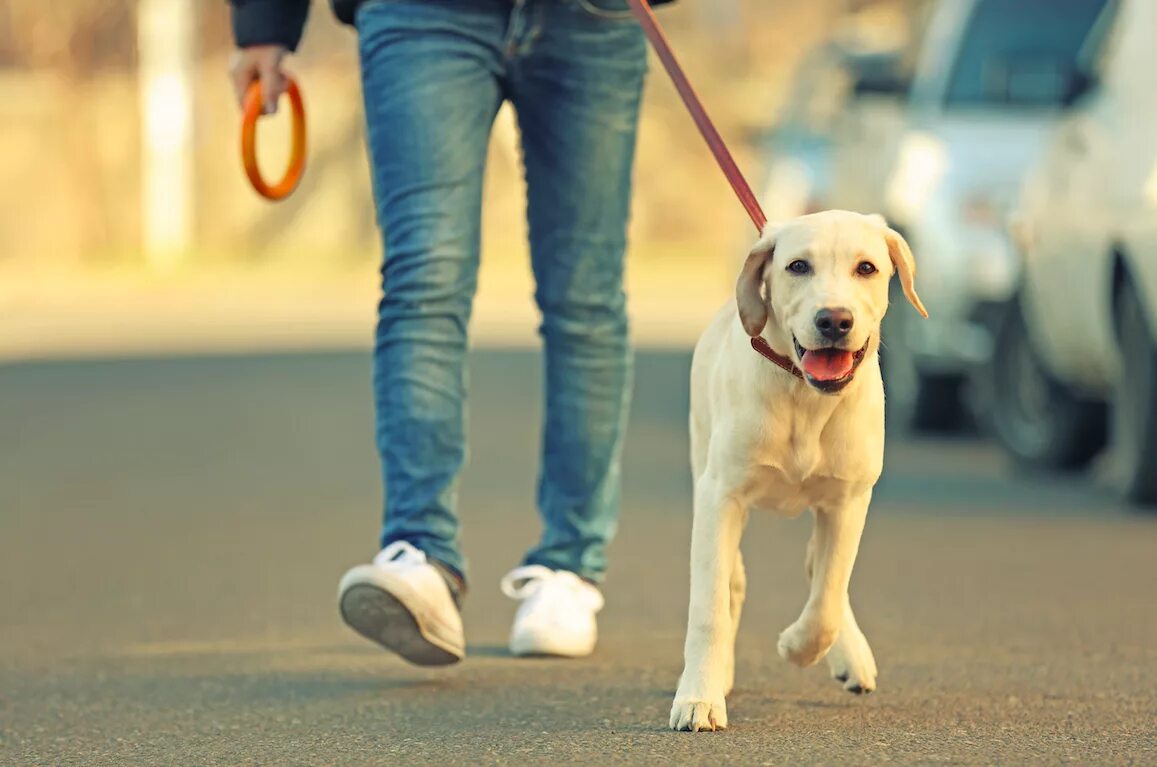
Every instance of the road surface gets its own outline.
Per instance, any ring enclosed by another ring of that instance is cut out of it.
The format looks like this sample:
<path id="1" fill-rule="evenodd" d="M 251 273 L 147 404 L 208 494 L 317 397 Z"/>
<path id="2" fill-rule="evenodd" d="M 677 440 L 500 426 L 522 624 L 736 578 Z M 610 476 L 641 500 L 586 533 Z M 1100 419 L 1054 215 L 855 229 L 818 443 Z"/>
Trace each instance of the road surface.
<path id="1" fill-rule="evenodd" d="M 696 735 L 666 730 L 670 700 L 679 674 L 688 587 L 689 493 L 686 426 L 687 353 L 641 353 L 634 412 L 625 457 L 624 510 L 595 657 L 577 662 L 507 658 L 503 645 L 514 606 L 498 594 L 497 580 L 539 533 L 532 506 L 539 411 L 538 361 L 531 353 L 484 351 L 474 356 L 470 463 L 460 494 L 472 583 L 465 607 L 470 657 L 451 670 L 417 670 L 363 642 L 339 623 L 335 590 L 340 573 L 374 554 L 380 491 L 373 447 L 367 361 L 361 353 L 24 364 L 0 369 L 0 765 L 778 764 L 1157 764 L 1157 519 L 1129 512 L 1087 479 L 1017 478 L 984 442 L 892 441 L 853 580 L 853 600 L 881 667 L 880 690 L 867 698 L 848 695 L 819 668 L 799 671 L 778 659 L 774 640 L 804 603 L 803 552 L 809 520 L 753 519 L 745 543 L 750 582 L 728 732 Z"/>

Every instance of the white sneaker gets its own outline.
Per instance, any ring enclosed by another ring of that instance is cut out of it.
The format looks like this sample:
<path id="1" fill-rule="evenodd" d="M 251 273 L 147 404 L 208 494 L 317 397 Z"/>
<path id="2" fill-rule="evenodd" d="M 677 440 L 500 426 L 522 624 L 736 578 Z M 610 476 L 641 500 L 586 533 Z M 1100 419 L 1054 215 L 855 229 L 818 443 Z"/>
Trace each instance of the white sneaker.
<path id="1" fill-rule="evenodd" d="M 375 558 L 372 564 L 356 566 L 346 573 L 339 586 L 339 604 L 343 620 L 358 633 L 418 665 L 446 665 L 460 661 L 465 655 L 465 641 L 460 613 L 444 576 L 434 565 L 428 562 L 425 553 L 403 540 L 387 545 Z"/>
<path id="2" fill-rule="evenodd" d="M 569 571 L 555 571 L 541 565 L 526 565 L 514 569 L 503 578 L 500 585 L 504 595 L 521 602 L 515 617 L 509 641 L 510 650 L 515 656 L 544 655 L 574 657 L 584 657 L 591 654 L 597 641 L 597 626 L 595 616 L 603 607 L 604 599 L 598 589 Z"/>

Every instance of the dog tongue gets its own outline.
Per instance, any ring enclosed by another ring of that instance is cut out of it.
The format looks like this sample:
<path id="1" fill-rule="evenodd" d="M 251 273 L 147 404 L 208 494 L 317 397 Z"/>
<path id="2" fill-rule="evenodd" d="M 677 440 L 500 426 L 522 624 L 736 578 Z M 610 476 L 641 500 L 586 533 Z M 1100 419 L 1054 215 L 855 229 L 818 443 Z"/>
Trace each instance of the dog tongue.
<path id="1" fill-rule="evenodd" d="M 832 381 L 844 378 L 851 372 L 853 365 L 853 353 L 848 351 L 833 349 L 819 349 L 805 352 L 802 358 L 802 364 L 806 373 L 814 379 L 820 381 Z"/>

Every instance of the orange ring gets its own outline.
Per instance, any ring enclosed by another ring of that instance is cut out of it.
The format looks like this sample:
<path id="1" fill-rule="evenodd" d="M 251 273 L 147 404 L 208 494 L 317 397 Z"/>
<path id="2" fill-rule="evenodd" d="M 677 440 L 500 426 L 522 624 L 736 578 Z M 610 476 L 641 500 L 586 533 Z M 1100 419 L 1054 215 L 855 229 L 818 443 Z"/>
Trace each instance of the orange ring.
<path id="1" fill-rule="evenodd" d="M 292 112 L 292 141 L 289 165 L 282 179 L 272 186 L 265 181 L 258 166 L 256 154 L 256 123 L 262 112 L 263 103 L 260 83 L 256 81 L 250 84 L 245 97 L 241 139 L 241 149 L 244 168 L 247 176 L 256 191 L 265 198 L 276 201 L 284 199 L 295 190 L 304 172 L 306 145 L 306 130 L 304 106 L 300 91 L 294 79 L 287 76 L 287 90 Z"/>

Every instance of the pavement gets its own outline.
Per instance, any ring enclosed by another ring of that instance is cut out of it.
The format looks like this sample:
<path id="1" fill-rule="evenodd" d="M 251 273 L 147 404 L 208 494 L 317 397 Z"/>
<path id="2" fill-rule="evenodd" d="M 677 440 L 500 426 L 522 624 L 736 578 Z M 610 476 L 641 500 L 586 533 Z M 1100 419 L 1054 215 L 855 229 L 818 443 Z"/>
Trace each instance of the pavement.
<path id="1" fill-rule="evenodd" d="M 0 765 L 35 765 L 738 764 L 1157 764 L 1157 519 L 1129 511 L 1090 479 L 1020 476 L 983 440 L 912 440 L 893 435 L 853 580 L 852 600 L 881 667 L 879 691 L 863 698 L 847 694 L 819 668 L 800 671 L 777 658 L 774 641 L 804 604 L 803 553 L 809 521 L 755 517 L 744 542 L 750 582 L 727 733 L 668 732 L 666 720 L 679 671 L 687 600 L 690 486 L 686 458 L 687 351 L 641 352 L 624 473 L 624 506 L 595 657 L 577 661 L 512 659 L 503 648 L 514 606 L 498 594 L 497 581 L 540 532 L 532 506 L 540 408 L 539 361 L 533 351 L 476 352 L 472 372 L 471 463 L 462 481 L 463 544 L 470 558 L 471 589 L 464 608 L 470 656 L 456 668 L 416 669 L 360 640 L 339 623 L 335 591 L 342 571 L 374 554 L 380 500 L 370 407 L 368 363 L 364 351 L 11 363 L 0 370 Z"/>

